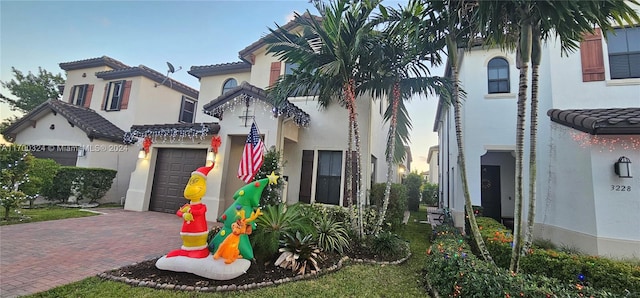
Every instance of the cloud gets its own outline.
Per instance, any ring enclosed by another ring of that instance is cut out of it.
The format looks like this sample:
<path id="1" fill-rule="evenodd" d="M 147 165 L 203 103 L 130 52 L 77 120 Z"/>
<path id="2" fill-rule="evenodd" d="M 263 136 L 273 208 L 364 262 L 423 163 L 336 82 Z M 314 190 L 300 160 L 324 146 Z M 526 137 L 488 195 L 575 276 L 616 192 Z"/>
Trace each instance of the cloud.
<path id="1" fill-rule="evenodd" d="M 285 16 L 285 22 L 287 22 L 287 23 L 293 20 L 294 20 L 296 14 L 298 14 L 298 12 L 294 10 L 295 11 L 293 11 Z"/>

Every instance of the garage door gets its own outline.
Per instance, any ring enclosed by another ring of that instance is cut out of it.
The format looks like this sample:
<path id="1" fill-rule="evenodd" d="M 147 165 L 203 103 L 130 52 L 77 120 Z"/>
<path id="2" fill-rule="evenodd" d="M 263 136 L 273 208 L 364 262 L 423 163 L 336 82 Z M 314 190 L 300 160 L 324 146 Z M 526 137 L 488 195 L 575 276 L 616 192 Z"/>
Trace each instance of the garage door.
<path id="1" fill-rule="evenodd" d="M 33 156 L 37 158 L 45 158 L 52 159 L 62 166 L 75 166 L 77 159 L 77 150 L 60 150 L 61 147 L 67 148 L 67 146 L 41 146 L 45 150 L 40 150 L 32 151 Z"/>
<path id="2" fill-rule="evenodd" d="M 174 213 L 182 206 L 189 202 L 183 197 L 183 192 L 192 172 L 198 168 L 204 166 L 207 152 L 203 149 L 173 149 L 169 148 L 165 149 L 159 148 L 158 153 L 153 184 L 151 194 L 149 210 L 168 213 Z"/>

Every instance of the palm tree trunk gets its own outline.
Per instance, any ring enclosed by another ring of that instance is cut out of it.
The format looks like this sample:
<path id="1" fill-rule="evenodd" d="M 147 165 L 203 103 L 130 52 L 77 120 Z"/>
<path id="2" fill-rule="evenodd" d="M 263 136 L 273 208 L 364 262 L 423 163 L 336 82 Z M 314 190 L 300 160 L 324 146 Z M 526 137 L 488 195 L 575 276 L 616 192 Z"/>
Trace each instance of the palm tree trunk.
<path id="1" fill-rule="evenodd" d="M 348 144 L 347 153 L 345 159 L 345 187 L 346 189 L 345 200 L 347 200 L 347 205 L 349 209 L 351 227 L 353 231 L 358 231 L 358 220 L 357 213 L 354 213 L 353 203 L 353 199 L 352 195 L 353 191 L 352 179 L 353 175 L 353 169 L 351 160 L 352 158 L 353 131 L 352 116 L 352 110 L 351 103 L 347 99 L 347 108 L 349 120 L 348 137 Z M 350 94 L 349 93 L 350 88 L 347 82 L 343 88 L 345 97 L 345 98 L 349 98 Z"/>
<path id="2" fill-rule="evenodd" d="M 375 229 L 374 234 L 376 234 L 380 231 L 384 221 L 388 207 L 390 198 L 390 193 L 393 177 L 395 149 L 397 118 L 397 112 L 399 100 L 401 100 L 399 82 L 395 82 L 394 85 L 392 95 L 392 110 L 391 121 L 389 131 L 390 136 L 389 141 L 389 153 L 386 158 L 388 168 L 387 171 L 387 179 L 384 194 L 383 204 L 379 212 L 379 217 Z"/>
<path id="3" fill-rule="evenodd" d="M 533 240 L 533 233 L 535 222 L 537 165 L 537 144 L 538 106 L 538 93 L 539 67 L 541 59 L 541 43 L 539 29 L 537 28 L 533 31 L 532 38 L 532 75 L 531 98 L 530 134 L 529 161 L 529 193 L 527 225 L 527 230 L 525 236 L 525 242 L 523 246 L 523 253 L 528 252 Z"/>
<path id="4" fill-rule="evenodd" d="M 363 176 L 361 173 L 361 150 L 360 143 L 359 126 L 357 120 L 356 103 L 354 94 L 354 99 L 352 104 L 353 116 L 353 124 L 354 138 L 356 150 L 355 159 L 356 159 L 355 166 L 356 166 L 354 175 L 356 175 L 356 183 L 355 187 L 356 191 L 356 200 L 358 207 L 358 232 L 361 238 L 364 236 L 364 220 L 363 215 L 365 207 L 365 202 L 362 190 L 362 182 L 361 180 Z"/>
<path id="5" fill-rule="evenodd" d="M 510 267 L 510 271 L 517 273 L 523 245 L 523 230 L 522 226 L 523 202 L 524 197 L 523 192 L 523 162 L 524 140 L 527 92 L 528 67 L 531 54 L 531 36 L 532 32 L 530 24 L 523 24 L 521 31 L 521 40 L 518 46 L 518 58 L 520 62 L 519 87 L 517 106 L 516 140 L 515 165 L 515 186 L 514 229 L 513 246 Z"/>

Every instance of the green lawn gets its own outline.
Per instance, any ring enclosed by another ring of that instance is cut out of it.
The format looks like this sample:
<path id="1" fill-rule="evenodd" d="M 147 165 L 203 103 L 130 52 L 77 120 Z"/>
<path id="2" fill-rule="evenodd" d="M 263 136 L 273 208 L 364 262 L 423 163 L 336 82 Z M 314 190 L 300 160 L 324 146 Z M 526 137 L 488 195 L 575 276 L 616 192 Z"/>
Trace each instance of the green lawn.
<path id="1" fill-rule="evenodd" d="M 428 293 L 423 288 L 420 282 L 420 272 L 426 259 L 425 252 L 429 245 L 428 240 L 431 233 L 430 226 L 413 222 L 427 217 L 425 212 L 416 212 L 411 214 L 409 223 L 400 234 L 405 239 L 409 240 L 412 254 L 408 261 L 400 265 L 348 265 L 334 273 L 328 274 L 315 279 L 289 283 L 245 292 L 207 293 L 171 291 L 129 286 L 123 283 L 108 281 L 93 277 L 44 292 L 29 296 L 30 297 L 230 297 L 376 297 L 428 297 Z"/>
<path id="2" fill-rule="evenodd" d="M 10 214 L 10 221 L 3 220 L 5 219 L 0 220 L 0 225 L 6 225 L 45 221 L 72 218 L 83 217 L 97 215 L 97 213 L 90 212 L 86 211 L 82 211 L 76 208 L 66 208 L 54 206 L 48 206 L 50 207 L 27 209 L 21 209 L 21 214 L 30 218 L 20 221 L 18 220 L 15 213 Z"/>

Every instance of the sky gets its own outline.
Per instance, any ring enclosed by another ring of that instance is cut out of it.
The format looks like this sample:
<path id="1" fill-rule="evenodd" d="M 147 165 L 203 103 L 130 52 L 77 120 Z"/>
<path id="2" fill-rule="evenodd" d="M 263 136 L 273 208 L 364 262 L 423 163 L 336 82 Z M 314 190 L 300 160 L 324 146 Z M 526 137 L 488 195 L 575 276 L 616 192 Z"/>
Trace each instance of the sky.
<path id="1" fill-rule="evenodd" d="M 199 80 L 187 73 L 190 67 L 239 61 L 238 52 L 266 34 L 269 28 L 284 24 L 293 17 L 294 12 L 317 12 L 307 0 L 267 1 L 230 0 L 224 1 L 211 0 L 207 1 L 10 1 L 0 0 L 0 81 L 6 82 L 12 79 L 11 66 L 21 71 L 37 73 L 39 66 L 53 73 L 65 73 L 59 67 L 59 63 L 99 57 L 106 55 L 131 66 L 144 65 L 162 73 L 167 71 L 166 61 L 180 69 L 170 77 L 199 90 Z M 411 133 L 412 171 L 422 172 L 428 170 L 426 159 L 429 147 L 437 145 L 437 134 L 432 131 L 437 103 L 436 97 L 422 97 L 412 99 L 408 107 L 413 126 Z M 0 102 L 0 120 L 15 115 L 6 104 Z M 386 0 L 382 3 L 387 6 L 396 6 L 407 2 Z M 431 75 L 443 75 L 443 68 L 434 68 Z M 0 88 L 3 95 L 11 96 L 6 89 Z"/>

